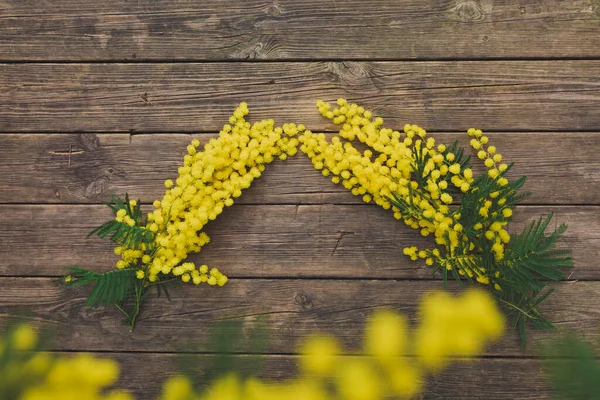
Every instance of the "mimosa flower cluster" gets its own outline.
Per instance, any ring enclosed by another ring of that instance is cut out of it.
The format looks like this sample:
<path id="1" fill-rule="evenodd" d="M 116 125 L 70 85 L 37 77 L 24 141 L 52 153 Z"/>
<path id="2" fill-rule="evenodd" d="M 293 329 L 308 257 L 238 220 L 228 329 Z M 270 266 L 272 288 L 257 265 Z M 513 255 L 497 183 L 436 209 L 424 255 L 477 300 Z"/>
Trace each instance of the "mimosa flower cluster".
<path id="1" fill-rule="evenodd" d="M 417 125 L 405 125 L 402 133 L 383 126 L 383 118 L 372 118 L 372 113 L 355 104 L 348 104 L 345 99 L 339 99 L 336 108 L 325 102 L 317 102 L 321 114 L 341 126 L 339 134 L 328 141 L 325 135 L 307 133 L 300 137 L 302 151 L 310 157 L 314 166 L 326 176 L 332 175 L 333 183 L 339 183 L 366 202 L 374 202 L 385 209 L 393 209 L 395 219 L 401 219 L 409 226 L 420 231 L 423 236 L 433 235 L 437 244 L 444 249 L 418 249 L 413 246 L 404 249 L 404 253 L 413 260 L 423 259 L 427 265 L 440 264 L 448 270 L 455 269 L 459 274 L 474 277 L 481 283 L 490 284 L 484 268 L 472 269 L 452 261 L 456 257 L 469 256 L 464 252 L 460 252 L 459 247 L 471 252 L 477 248 L 477 240 L 473 241 L 460 222 L 460 213 L 449 208 L 457 199 L 456 192 L 468 193 L 474 180 L 473 171 L 457 158 L 457 154 L 443 144 L 436 145 L 435 139 L 427 136 L 426 131 Z M 503 259 L 505 245 L 511 238 L 504 228 L 513 212 L 507 207 L 493 208 L 493 201 L 501 192 L 496 192 L 478 208 L 481 216 L 486 217 L 491 213 L 501 213 L 505 220 L 476 225 L 476 229 L 489 240 L 493 242 L 492 248 L 497 260 Z M 489 141 L 480 130 L 470 129 L 468 134 L 476 137 L 470 142 L 480 150 L 479 155 L 490 166 L 489 174 L 493 179 L 508 168 L 506 164 L 495 165 L 502 159 L 493 146 L 489 146 L 487 152 L 481 147 Z M 352 144 L 354 140 L 368 145 L 368 150 L 360 151 Z M 389 202 L 396 197 L 409 206 L 402 208 Z M 498 183 L 505 186 L 509 181 L 502 176 Z M 500 198 L 496 203 L 502 204 L 507 200 Z"/>
<path id="2" fill-rule="evenodd" d="M 302 125 L 286 124 L 277 127 L 272 119 L 263 120 L 252 124 L 245 119 L 249 111 L 246 103 L 241 103 L 236 109 L 216 138 L 210 139 L 201 149 L 199 140 L 193 139 L 189 145 L 177 178 L 165 180 L 166 192 L 162 199 L 153 202 L 154 209 L 144 220 L 139 201 L 112 197 L 114 205 L 108 204 L 115 213 L 114 219 L 91 232 L 103 237 L 110 235 L 117 245 L 113 252 L 122 257 L 115 265 L 121 273 L 98 274 L 79 268 L 71 268 L 74 273 L 66 277 L 65 281 L 72 286 L 96 283 L 96 288 L 88 299 L 88 306 L 107 305 L 113 304 L 125 314 L 132 330 L 141 305 L 149 289 L 155 287 L 168 293 L 164 284 L 176 280 L 196 284 L 207 283 L 212 286 L 224 286 L 229 278 L 218 269 L 185 261 L 190 253 L 199 251 L 211 240 L 203 229 L 207 223 L 216 219 L 226 207 L 230 207 L 264 170 L 266 165 L 278 158 L 284 160 L 297 153 L 298 141 L 296 137 L 307 129 Z M 126 299 L 133 297 L 133 305 L 127 310 Z M 131 283 L 132 278 L 138 279 L 140 283 Z"/>
<path id="3" fill-rule="evenodd" d="M 162 199 L 153 202 L 154 210 L 144 218 L 138 201 L 113 197 L 113 204 L 109 204 L 116 217 L 92 232 L 117 242 L 115 253 L 121 256 L 114 271 L 100 274 L 74 267 L 66 280 L 72 286 L 96 283 L 88 299 L 87 306 L 114 305 L 126 315 L 132 329 L 141 304 L 151 287 L 166 291 L 165 283 L 176 281 L 223 286 L 229 280 L 219 269 L 184 261 L 190 253 L 199 252 L 210 240 L 203 227 L 214 220 L 242 194 L 272 161 L 295 155 L 299 149 L 309 157 L 317 170 L 367 203 L 373 203 L 391 212 L 393 216 L 426 237 L 433 237 L 433 247 L 425 248 L 404 245 L 403 253 L 414 261 L 420 260 L 435 272 L 440 271 L 446 288 L 449 273 L 460 285 L 463 280 L 489 285 L 497 299 L 506 306 L 524 336 L 524 320 L 531 320 L 540 326 L 552 326 L 536 309 L 547 296 L 546 285 L 539 278 L 558 280 L 564 276 L 562 270 L 573 265 L 568 250 L 557 250 L 553 248 L 567 225 L 562 225 L 549 235 L 545 233 L 551 216 L 533 223 L 519 235 L 511 236 L 506 228 L 512 218 L 514 205 L 529 195 L 519 193 L 526 177 L 510 180 L 505 176 L 511 167 L 480 129 L 469 129 L 470 145 L 485 168 L 485 173 L 476 175 L 469 164 L 470 158 L 456 142 L 450 146 L 439 144 L 418 125 L 405 124 L 401 131 L 386 127 L 382 118 L 358 105 L 339 98 L 335 106 L 322 101 L 316 102 L 320 113 L 341 128 L 330 140 L 324 133 L 313 133 L 303 125 L 287 124 L 277 127 L 271 118 L 252 124 L 245 119 L 249 112 L 247 103 L 241 103 L 218 135 L 201 148 L 198 139 L 189 143 L 178 178 L 165 180 L 166 192 Z"/>
<path id="4" fill-rule="evenodd" d="M 420 304 L 420 324 L 412 331 L 404 315 L 388 309 L 381 309 L 373 313 L 367 320 L 361 354 L 368 356 L 362 357 L 344 351 L 335 337 L 328 335 L 314 335 L 306 338 L 300 346 L 300 376 L 285 382 L 271 382 L 253 378 L 244 381 L 234 374 L 228 374 L 214 382 L 202 393 L 196 392 L 189 378 L 177 375 L 165 383 L 162 400 L 243 400 L 377 400 L 387 398 L 412 398 L 423 391 L 425 376 L 438 373 L 451 362 L 450 356 L 473 356 L 481 353 L 486 345 L 498 339 L 504 331 L 504 319 L 491 296 L 482 290 L 471 289 L 457 297 L 441 292 L 430 293 Z"/>
<path id="5" fill-rule="evenodd" d="M 562 269 L 572 266 L 570 250 L 554 250 L 557 239 L 567 228 L 563 224 L 548 236 L 545 232 L 552 215 L 533 223 L 513 239 L 506 228 L 513 217 L 513 206 L 530 194 L 517 192 L 525 182 L 525 176 L 510 182 L 506 175 L 512 166 L 503 162 L 503 158 L 480 129 L 469 128 L 470 144 L 486 169 L 483 174 L 476 176 L 469 164 L 470 158 L 456 142 L 451 146 L 439 144 L 418 125 L 405 124 L 402 132 L 384 126 L 384 121 L 359 105 L 349 103 L 344 99 L 338 99 L 336 107 L 322 101 L 316 102 L 320 113 L 340 127 L 339 133 L 329 140 L 324 133 L 314 134 L 308 131 L 299 137 L 301 151 L 308 155 L 316 169 L 336 184 L 340 184 L 367 203 L 373 202 L 384 209 L 391 209 L 394 217 L 420 232 L 422 236 L 433 236 L 435 246 L 431 248 L 404 247 L 403 253 L 414 261 L 421 260 L 432 269 L 432 274 L 440 270 L 446 287 L 449 272 L 460 285 L 463 279 L 491 286 L 496 298 L 505 305 L 524 338 L 524 320 L 529 319 L 539 326 L 548 327 L 552 325 L 536 308 L 552 290 L 544 292 L 545 283 L 540 283 L 541 278 L 559 280 L 564 276 Z"/>
<path id="6" fill-rule="evenodd" d="M 241 103 L 220 132 L 218 138 L 209 140 L 201 152 L 199 140 L 193 140 L 188 146 L 183 165 L 178 171 L 179 175 L 175 181 L 169 179 L 164 182 L 167 190 L 163 198 L 153 203 L 155 210 L 149 214 L 146 228 L 155 234 L 153 246 L 142 250 L 118 248 L 117 252 L 123 255 L 120 267 L 125 267 L 137 263 L 141 265 L 136 274 L 139 279 L 147 278 L 149 282 L 156 282 L 160 275 L 179 277 L 183 282 L 203 283 L 222 286 L 227 282 L 227 277 L 214 267 L 209 271 L 206 265 L 197 266 L 189 262 L 182 263 L 191 252 L 198 252 L 211 240 L 202 229 L 210 221 L 214 220 L 241 195 L 264 170 L 265 166 L 277 158 L 284 160 L 297 152 L 297 134 L 305 129 L 302 125 L 286 124 L 276 128 L 272 119 L 250 124 L 245 118 L 249 111 L 246 103 Z M 127 217 L 117 214 L 116 219 Z"/>

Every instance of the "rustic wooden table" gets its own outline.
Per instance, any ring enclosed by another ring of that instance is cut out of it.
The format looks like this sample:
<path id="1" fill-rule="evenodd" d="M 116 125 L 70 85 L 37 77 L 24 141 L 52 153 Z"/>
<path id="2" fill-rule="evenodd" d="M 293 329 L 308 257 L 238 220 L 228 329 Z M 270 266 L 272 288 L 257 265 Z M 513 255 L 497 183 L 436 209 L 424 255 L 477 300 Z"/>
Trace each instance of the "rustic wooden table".
<path id="1" fill-rule="evenodd" d="M 147 203 L 162 196 L 164 178 L 175 176 L 187 143 L 195 136 L 204 142 L 218 131 L 239 101 L 248 101 L 253 119 L 273 118 L 279 123 L 300 121 L 316 132 L 335 128 L 318 114 L 314 101 L 344 97 L 368 107 L 394 127 L 416 122 L 442 141 L 466 140 L 465 129 L 477 126 L 488 133 L 506 159 L 516 163 L 512 176 L 527 174 L 533 196 L 515 212 L 514 230 L 541 213 L 556 212 L 556 222 L 570 224 L 562 245 L 573 248 L 576 266 L 566 281 L 559 284 L 544 309 L 558 327 L 572 329 L 597 340 L 600 326 L 600 207 L 600 3 L 594 1 L 514 0 L 352 0 L 321 2 L 310 0 L 140 0 L 135 2 L 68 0 L 0 0 L 0 321 L 22 306 L 30 309 L 32 320 L 58 328 L 55 351 L 95 352 L 117 358 L 123 365 L 123 385 L 145 399 L 156 394 L 158 384 L 174 370 L 184 340 L 194 344 L 194 357 L 201 369 L 215 358 L 207 344 L 217 320 L 241 319 L 246 327 L 268 316 L 268 353 L 254 354 L 245 347 L 236 357 L 241 360 L 257 357 L 266 361 L 264 376 L 289 376 L 296 366 L 296 340 L 317 329 L 333 333 L 351 348 L 358 348 L 362 323 L 370 311 L 381 305 L 396 307 L 414 318 L 416 302 L 425 291 L 442 287 L 439 277 L 430 278 L 426 265 L 412 263 L 401 254 L 403 246 L 425 242 L 381 208 L 364 204 L 320 175 L 303 155 L 275 164 L 208 230 L 213 242 L 194 259 L 223 269 L 232 279 L 224 289 L 188 286 L 172 291 L 172 301 L 151 298 L 131 334 L 116 311 L 84 310 L 85 290 L 66 291 L 58 278 L 72 265 L 108 270 L 115 261 L 109 242 L 85 238 L 86 233 L 111 215 L 99 201 L 127 192 Z M 522 352 L 515 334 L 510 334 L 475 363 L 458 363 L 430 382 L 425 398 L 541 399 L 550 397 L 534 352 Z M 530 345 L 550 336 L 548 332 L 531 331 Z"/>

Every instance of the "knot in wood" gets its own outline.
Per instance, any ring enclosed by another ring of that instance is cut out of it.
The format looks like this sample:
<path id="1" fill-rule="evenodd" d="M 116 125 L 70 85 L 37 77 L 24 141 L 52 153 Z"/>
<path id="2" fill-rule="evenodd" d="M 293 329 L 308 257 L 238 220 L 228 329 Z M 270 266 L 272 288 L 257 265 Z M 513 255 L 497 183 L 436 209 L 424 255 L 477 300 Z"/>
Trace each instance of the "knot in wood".
<path id="1" fill-rule="evenodd" d="M 478 1 L 462 1 L 452 8 L 452 13 L 456 16 L 458 20 L 465 22 L 479 21 L 484 19 L 485 13 Z"/>
<path id="2" fill-rule="evenodd" d="M 86 150 L 91 151 L 97 150 L 99 147 L 100 143 L 99 139 L 96 134 L 80 134 L 78 138 L 78 141 L 82 147 Z"/>
<path id="3" fill-rule="evenodd" d="M 95 198 L 104 193 L 107 187 L 108 183 L 108 179 L 103 177 L 91 182 L 84 190 L 84 196 L 87 198 Z"/>
<path id="4" fill-rule="evenodd" d="M 268 52 L 264 43 L 260 42 L 249 43 L 248 47 L 242 49 L 234 54 L 234 58 L 255 59 L 264 59 L 268 57 Z"/>
<path id="5" fill-rule="evenodd" d="M 295 302 L 299 305 L 300 305 L 303 310 L 310 310 L 314 307 L 313 306 L 312 296 L 303 292 L 298 292 L 295 297 Z"/>
<path id="6" fill-rule="evenodd" d="M 266 14 L 272 17 L 275 17 L 283 13 L 283 9 L 279 4 L 275 2 L 270 6 L 268 8 Z"/>
<path id="7" fill-rule="evenodd" d="M 329 62 L 327 65 L 327 69 L 326 76 L 330 81 L 346 85 L 359 86 L 361 90 L 372 90 L 375 85 L 372 78 L 371 74 L 368 69 L 369 68 L 367 64 L 363 62 L 349 62 Z"/>

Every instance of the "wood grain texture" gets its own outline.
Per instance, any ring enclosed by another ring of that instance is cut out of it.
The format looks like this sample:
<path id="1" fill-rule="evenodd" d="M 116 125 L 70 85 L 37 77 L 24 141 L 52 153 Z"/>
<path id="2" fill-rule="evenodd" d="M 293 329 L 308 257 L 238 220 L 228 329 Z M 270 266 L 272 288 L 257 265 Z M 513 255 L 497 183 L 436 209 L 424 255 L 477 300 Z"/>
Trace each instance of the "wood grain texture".
<path id="1" fill-rule="evenodd" d="M 366 317 L 378 307 L 392 307 L 407 315 L 411 321 L 418 322 L 416 308 L 422 296 L 433 290 L 442 290 L 441 282 L 421 281 L 299 279 L 233 279 L 224 287 L 184 285 L 170 289 L 171 300 L 149 296 L 137 321 L 136 330 L 130 334 L 128 327 L 122 324 L 122 315 L 116 308 L 109 311 L 84 309 L 84 305 L 89 288 L 66 289 L 58 278 L 0 278 L 0 302 L 3 307 L 0 324 L 7 322 L 10 312 L 29 309 L 29 319 L 37 324 L 42 323 L 59 329 L 51 350 L 177 352 L 184 348 L 198 352 L 214 351 L 210 339 L 218 329 L 217 322 L 236 320 L 242 323 L 244 336 L 234 347 L 234 351 L 253 352 L 249 332 L 254 332 L 258 322 L 267 323 L 263 331 L 255 334 L 256 338 L 268 340 L 267 352 L 272 353 L 293 354 L 300 340 L 308 334 L 318 331 L 334 334 L 350 352 L 361 348 L 362 330 Z M 542 310 L 558 328 L 572 330 L 584 336 L 592 343 L 600 343 L 598 302 L 600 298 L 600 282 L 578 282 L 556 283 L 556 290 L 542 306 Z M 510 331 L 485 353 L 490 356 L 519 357 L 534 355 L 534 349 L 539 340 L 555 337 L 553 331 L 530 330 L 528 334 L 528 351 L 523 352 L 516 334 Z M 227 335 L 232 331 L 221 327 L 219 335 Z M 456 283 L 448 283 L 451 290 L 456 289 Z"/>
<path id="2" fill-rule="evenodd" d="M 457 360 L 451 363 L 441 374 L 428 377 L 422 399 L 480 399 L 484 400 L 497 399 L 548 399 L 550 395 L 539 361 L 534 359 L 493 359 Z M 160 391 L 160 384 L 177 370 L 182 356 L 175 354 L 111 353 L 110 355 L 98 354 L 99 357 L 110 357 L 119 361 L 121 365 L 121 378 L 116 387 L 126 388 L 136 395 L 137 400 L 156 399 Z M 234 355 L 233 360 L 241 372 L 260 376 L 266 380 L 290 378 L 297 375 L 299 357 L 286 355 L 257 356 L 253 355 Z M 194 365 L 192 376 L 199 379 L 201 387 L 205 387 L 212 377 L 210 373 L 215 367 L 215 355 L 187 355 L 187 360 Z M 260 363 L 259 372 L 252 366 L 256 363 Z M 350 359 L 350 355 L 342 359 Z"/>
<path id="3" fill-rule="evenodd" d="M 126 192 L 148 204 L 164 194 L 164 180 L 177 174 L 177 168 L 182 164 L 186 146 L 193 137 L 204 143 L 217 135 L 153 134 L 136 135 L 120 134 L 5 134 L 0 136 L 0 203 L 96 203 L 109 199 L 111 194 L 122 195 Z M 600 160 L 597 155 L 600 144 L 600 133 L 531 133 L 525 134 L 504 132 L 488 134 L 507 162 L 516 162 L 508 178 L 528 175 L 528 180 L 523 190 L 532 192 L 532 196 L 525 200 L 524 204 L 600 204 Z M 270 165 L 260 179 L 238 199 L 241 204 L 360 204 L 363 200 L 352 195 L 340 185 L 334 185 L 314 169 L 309 159 L 300 153 L 285 162 L 277 161 Z M 467 134 L 435 133 L 433 137 L 439 142 L 450 144 L 457 140 L 469 150 Z M 475 158 L 473 162 L 476 172 L 482 172 L 481 162 Z"/>
<path id="4" fill-rule="evenodd" d="M 600 61 L 527 61 L 517 62 L 496 61 L 492 62 L 334 62 L 278 63 L 68 64 L 0 64 L 0 132 L 75 132 L 88 131 L 217 132 L 240 101 L 248 101 L 252 119 L 273 118 L 280 124 L 286 122 L 301 122 L 314 131 L 335 128 L 315 110 L 316 99 L 333 100 L 341 96 L 360 103 L 386 119 L 388 126 L 401 127 L 408 122 L 418 124 L 431 131 L 464 131 L 473 125 L 484 130 L 570 131 L 599 129 L 600 117 L 597 108 L 600 98 Z"/>
<path id="5" fill-rule="evenodd" d="M 192 1 L 146 0 L 124 3 L 114 0 L 93 3 L 80 0 L 66 0 L 59 3 L 30 0 L 3 0 L 0 5 L 3 14 L 0 20 L 0 60 L 173 60 L 328 59 L 410 59 L 569 57 L 598 57 L 600 46 L 600 10 L 596 2 L 577 0 L 564 1 L 542 0 L 467 1 L 459 0 L 372 0 L 368 2 L 353 0 L 326 3 L 314 0 L 280 0 Z"/>
<path id="6" fill-rule="evenodd" d="M 190 255 L 189 260 L 219 268 L 231 277 L 338 277 L 355 278 L 430 279 L 430 268 L 423 263 L 411 261 L 403 255 L 403 248 L 414 244 L 422 248 L 430 247 L 433 242 L 393 218 L 390 213 L 374 205 L 238 205 L 225 211 L 215 222 L 205 227 L 212 240 L 200 253 Z M 0 211 L 0 275 L 19 276 L 64 276 L 66 266 L 77 266 L 102 271 L 112 269 L 119 256 L 114 256 L 112 242 L 96 238 L 86 238 L 87 233 L 112 217 L 109 209 L 103 206 L 48 206 L 2 205 Z M 570 227 L 560 241 L 560 246 L 573 249 L 575 267 L 566 274 L 572 279 L 600 279 L 600 207 L 564 207 L 519 207 L 509 228 L 510 232 L 518 232 L 529 222 L 544 214 L 555 212 L 552 227 L 565 222 Z"/>
<path id="7" fill-rule="evenodd" d="M 569 228 L 558 246 L 574 249 L 575 266 L 542 308 L 559 329 L 572 330 L 599 346 L 600 258 L 600 113 L 600 2 L 585 0 L 386 0 L 321 2 L 314 0 L 211 0 L 63 1 L 0 0 L 0 265 L 0 328 L 4 327 L 14 313 L 27 309 L 29 320 L 58 330 L 52 349 L 70 352 L 90 351 L 122 362 L 122 385 L 142 399 L 155 398 L 159 384 L 175 370 L 182 352 L 189 353 L 204 379 L 216 357 L 210 339 L 222 321 L 241 321 L 244 335 L 234 357 L 240 368 L 255 371 L 248 361 L 263 360 L 265 378 L 287 378 L 297 371 L 297 343 L 310 332 L 325 331 L 336 335 L 351 352 L 360 349 L 364 320 L 377 307 L 400 309 L 416 324 L 418 300 L 430 290 L 443 288 L 439 276 L 431 277 L 427 266 L 409 261 L 401 252 L 406 245 L 426 246 L 430 242 L 374 205 L 366 205 L 320 175 L 304 155 L 270 165 L 263 177 L 214 223 L 206 226 L 212 242 L 190 260 L 220 268 L 232 279 L 225 288 L 185 285 L 171 289 L 172 301 L 153 297 L 145 304 L 135 332 L 129 333 L 118 312 L 83 308 L 89 288 L 67 290 L 59 278 L 71 264 L 106 271 L 117 261 L 110 242 L 84 236 L 111 215 L 99 201 L 127 192 L 147 203 L 163 195 L 163 179 L 174 176 L 191 137 L 206 141 L 218 131 L 239 102 L 248 101 L 253 121 L 273 117 L 277 123 L 302 122 L 314 131 L 333 131 L 335 126 L 319 116 L 314 101 L 346 97 L 384 117 L 391 128 L 414 122 L 435 133 L 438 142 L 467 141 L 462 133 L 471 126 L 494 132 L 489 136 L 507 161 L 516 161 L 512 176 L 529 175 L 526 189 L 534 195 L 516 209 L 511 233 L 544 213 L 556 212 L 554 224 L 567 223 Z M 475 363 L 458 362 L 442 374 L 429 380 L 424 399 L 545 399 L 550 397 L 534 347 L 553 332 L 530 331 L 527 352 L 522 351 L 516 335 L 510 332 Z M 253 349 L 250 334 L 260 322 L 269 322 L 258 337 L 269 342 L 266 350 Z"/>

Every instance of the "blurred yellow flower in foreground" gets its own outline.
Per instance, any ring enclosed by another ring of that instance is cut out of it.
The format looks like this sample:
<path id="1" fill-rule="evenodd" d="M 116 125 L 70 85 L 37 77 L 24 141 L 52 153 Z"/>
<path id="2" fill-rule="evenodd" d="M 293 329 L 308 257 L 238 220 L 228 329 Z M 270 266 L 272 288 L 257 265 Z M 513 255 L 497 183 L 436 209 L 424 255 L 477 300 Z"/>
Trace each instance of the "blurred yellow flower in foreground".
<path id="1" fill-rule="evenodd" d="M 457 356 L 473 356 L 481 353 L 486 343 L 498 339 L 504 331 L 504 318 L 490 295 L 485 291 L 472 289 L 466 291 L 459 297 L 454 297 L 445 292 L 435 292 L 426 297 L 421 303 L 419 311 L 422 320 L 415 333 L 416 351 L 422 364 L 429 369 L 437 370 L 443 367 L 448 357 Z"/>
<path id="2" fill-rule="evenodd" d="M 121 390 L 105 391 L 106 387 L 113 385 L 118 380 L 120 367 L 116 361 L 111 359 L 100 359 L 87 354 L 81 354 L 75 357 L 59 357 L 52 362 L 44 378 L 38 384 L 26 390 L 20 398 L 24 400 L 84 400 L 130 400 L 134 398 L 128 393 Z"/>
<path id="3" fill-rule="evenodd" d="M 300 344 L 298 362 L 300 374 L 291 380 L 268 381 L 253 377 L 244 379 L 231 372 L 216 379 L 200 392 L 194 386 L 190 378 L 182 375 L 174 375 L 163 384 L 160 400 L 373 400 L 414 397 L 423 390 L 423 382 L 428 374 L 437 373 L 457 356 L 467 357 L 480 354 L 488 343 L 498 339 L 504 331 L 504 319 L 490 294 L 480 289 L 469 289 L 456 297 L 444 291 L 427 294 L 419 305 L 418 324 L 413 330 L 404 316 L 392 309 L 380 309 L 368 317 L 365 325 L 362 350 L 357 353 L 344 351 L 337 338 L 324 334 L 307 336 Z M 38 338 L 33 326 L 22 324 L 7 332 L 0 340 L 0 393 L 10 393 L 9 397 L 24 400 L 130 400 L 134 397 L 124 390 L 108 390 L 117 383 L 120 373 L 119 364 L 114 360 L 81 353 L 74 357 L 56 356 L 35 351 Z"/>
<path id="4" fill-rule="evenodd" d="M 411 330 L 405 317 L 393 310 L 383 309 L 374 312 L 366 321 L 362 352 L 355 354 L 343 352 L 339 342 L 331 335 L 310 335 L 300 344 L 299 349 L 301 355 L 299 359 L 300 375 L 288 381 L 271 382 L 254 378 L 244 381 L 236 375 L 229 374 L 212 383 L 203 394 L 194 392 L 187 378 L 174 377 L 164 386 L 163 399 L 235 400 L 374 400 L 393 398 L 411 398 L 423 391 L 423 383 L 427 374 L 438 372 L 450 362 L 454 356 L 473 356 L 481 353 L 485 345 L 499 338 L 504 330 L 504 319 L 490 294 L 480 289 L 469 289 L 456 297 L 446 292 L 434 292 L 425 296 L 419 308 L 419 324 Z"/>
<path id="5" fill-rule="evenodd" d="M 316 335 L 306 338 L 300 348 L 300 352 L 303 356 L 300 360 L 300 365 L 303 371 L 309 374 L 323 375 L 324 376 L 331 373 L 336 363 L 336 356 L 339 356 L 341 350 L 337 341 L 334 337 L 326 335 Z"/>
<path id="6" fill-rule="evenodd" d="M 29 324 L 24 323 L 20 325 L 14 330 L 12 339 L 13 341 L 14 348 L 18 350 L 30 350 L 34 348 L 37 343 L 37 335 L 33 327 Z"/>
<path id="7" fill-rule="evenodd" d="M 393 362 L 395 358 L 403 354 L 408 340 L 407 323 L 403 316 L 391 310 L 381 310 L 372 314 L 368 320 L 365 330 L 365 351 L 374 356 L 384 363 Z"/>

